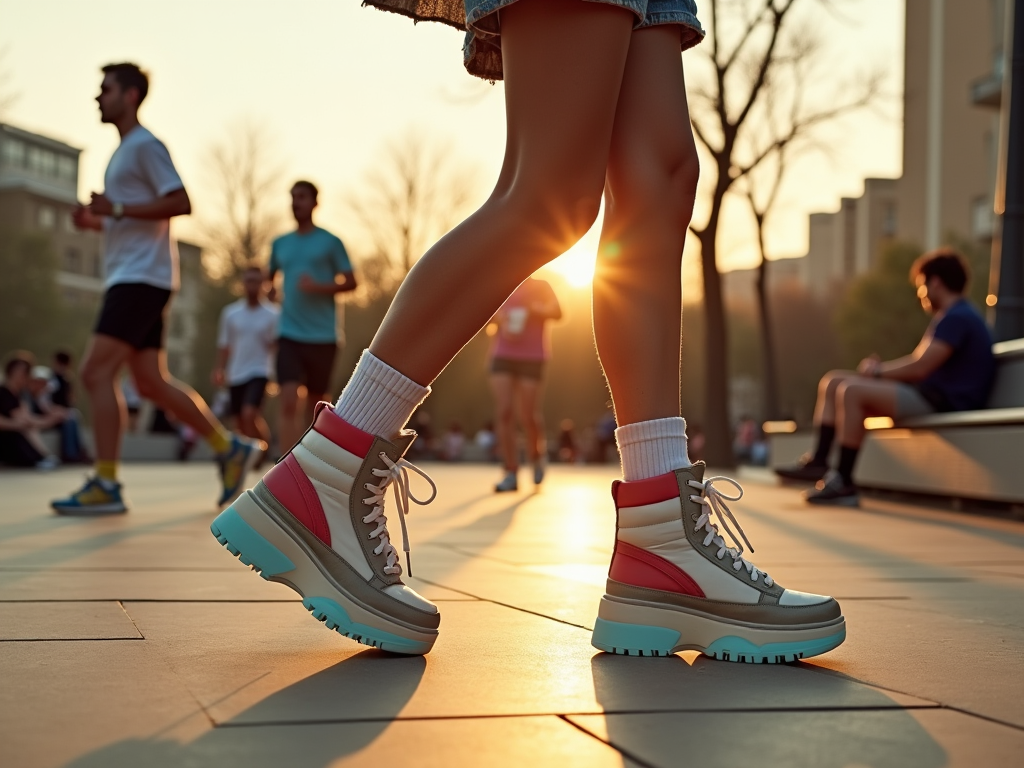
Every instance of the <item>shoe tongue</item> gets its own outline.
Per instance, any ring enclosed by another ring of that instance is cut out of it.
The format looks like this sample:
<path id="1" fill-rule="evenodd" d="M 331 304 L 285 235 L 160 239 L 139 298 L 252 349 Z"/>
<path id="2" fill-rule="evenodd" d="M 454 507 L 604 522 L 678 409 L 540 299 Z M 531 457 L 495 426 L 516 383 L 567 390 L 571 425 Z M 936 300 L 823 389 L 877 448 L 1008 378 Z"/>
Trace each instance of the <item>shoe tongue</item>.
<path id="1" fill-rule="evenodd" d="M 393 439 L 389 441 L 397 450 L 399 458 L 403 457 L 417 437 L 417 432 L 410 430 L 405 430 Z"/>

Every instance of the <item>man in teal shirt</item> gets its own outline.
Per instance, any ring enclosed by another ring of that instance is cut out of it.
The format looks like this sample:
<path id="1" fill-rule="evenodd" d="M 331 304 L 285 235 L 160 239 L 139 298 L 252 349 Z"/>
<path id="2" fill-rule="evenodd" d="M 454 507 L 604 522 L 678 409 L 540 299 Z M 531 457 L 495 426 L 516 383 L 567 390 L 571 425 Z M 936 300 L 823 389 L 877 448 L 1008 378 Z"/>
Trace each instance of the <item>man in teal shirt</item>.
<path id="1" fill-rule="evenodd" d="M 312 421 L 314 405 L 326 396 L 337 350 L 337 340 L 335 295 L 354 290 L 357 284 L 345 247 L 339 238 L 314 224 L 312 217 L 317 203 L 318 189 L 310 181 L 297 181 L 291 189 L 292 211 L 297 223 L 297 230 L 273 241 L 269 270 L 271 282 L 281 271 L 283 278 L 276 370 L 280 393 L 279 439 L 281 452 L 288 450 L 300 437 L 302 426 L 297 421 L 300 386 L 306 387 L 306 425 Z M 277 288 L 271 290 L 271 299 L 276 300 Z"/>

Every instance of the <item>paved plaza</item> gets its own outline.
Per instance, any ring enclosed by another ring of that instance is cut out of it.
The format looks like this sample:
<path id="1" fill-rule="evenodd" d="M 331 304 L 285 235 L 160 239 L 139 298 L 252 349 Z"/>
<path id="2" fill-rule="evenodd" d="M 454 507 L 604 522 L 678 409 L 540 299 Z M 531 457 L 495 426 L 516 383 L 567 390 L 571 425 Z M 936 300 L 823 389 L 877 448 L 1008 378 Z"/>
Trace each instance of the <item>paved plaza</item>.
<path id="1" fill-rule="evenodd" d="M 8 768 L 66 766 L 97 768 L 183 766 L 323 768 L 330 766 L 658 766 L 913 767 L 1020 765 L 1024 754 L 1024 523 L 869 500 L 858 510 L 807 509 L 794 490 L 741 474 L 747 494 L 733 509 L 757 550 L 753 560 L 785 586 L 839 597 L 848 623 L 848 641 L 832 653 L 790 666 L 724 663 L 692 653 L 657 659 L 602 655 L 588 644 L 612 546 L 614 515 L 608 492 L 614 467 L 554 467 L 541 493 L 491 494 L 497 468 L 471 465 L 426 465 L 441 490 L 435 503 L 410 514 L 415 588 L 441 606 L 441 638 L 427 657 L 396 657 L 355 643 L 315 622 L 288 588 L 262 580 L 222 549 L 209 532 L 217 483 L 209 465 L 133 465 L 124 469 L 131 513 L 93 520 L 51 516 L 45 502 L 79 483 L 80 472 L 0 473 L 0 764 Z"/>

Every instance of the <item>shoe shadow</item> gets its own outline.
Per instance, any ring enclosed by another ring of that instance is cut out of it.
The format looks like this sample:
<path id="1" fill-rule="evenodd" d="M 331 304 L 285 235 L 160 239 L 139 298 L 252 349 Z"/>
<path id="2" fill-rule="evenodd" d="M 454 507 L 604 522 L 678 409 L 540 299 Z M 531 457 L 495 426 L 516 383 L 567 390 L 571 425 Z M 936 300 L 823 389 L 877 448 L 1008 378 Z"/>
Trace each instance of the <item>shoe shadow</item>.
<path id="1" fill-rule="evenodd" d="M 427 666 L 424 657 L 398 657 L 371 648 L 276 692 L 223 721 L 217 718 L 218 701 L 203 709 L 215 726 L 189 742 L 165 735 L 181 723 L 173 724 L 151 738 L 123 740 L 75 759 L 66 768 L 158 768 L 184 766 L 192 768 L 268 767 L 325 768 L 340 758 L 358 753 L 383 735 L 417 690 Z"/>
<path id="2" fill-rule="evenodd" d="M 938 768 L 947 764 L 947 754 L 912 714 L 885 693 L 852 680 L 819 673 L 811 664 L 779 665 L 755 665 L 728 663 L 693 654 L 663 658 L 635 658 L 601 653 L 593 657 L 591 664 L 597 700 L 606 712 L 600 716 L 574 716 L 572 721 L 643 764 L 733 768 L 738 765 L 833 768 L 855 765 L 876 768 Z"/>

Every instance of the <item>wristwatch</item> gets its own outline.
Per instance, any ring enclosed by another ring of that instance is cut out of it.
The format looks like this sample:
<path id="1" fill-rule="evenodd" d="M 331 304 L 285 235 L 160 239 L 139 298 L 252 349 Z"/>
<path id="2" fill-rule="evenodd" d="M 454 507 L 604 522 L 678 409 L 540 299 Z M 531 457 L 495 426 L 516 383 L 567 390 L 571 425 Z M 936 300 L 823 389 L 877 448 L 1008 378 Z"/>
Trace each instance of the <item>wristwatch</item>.
<path id="1" fill-rule="evenodd" d="M 112 204 L 112 215 L 115 220 L 119 220 L 123 218 L 124 214 L 124 204 L 116 202 Z"/>

